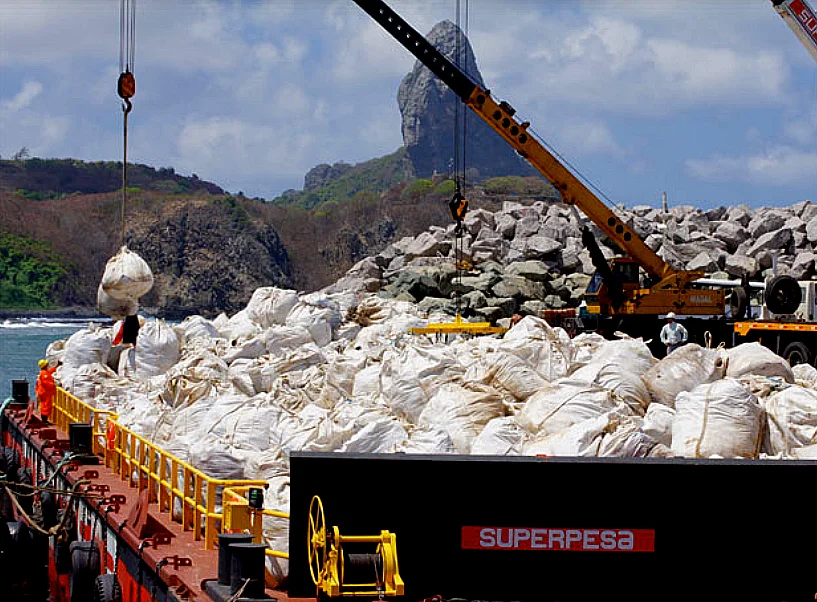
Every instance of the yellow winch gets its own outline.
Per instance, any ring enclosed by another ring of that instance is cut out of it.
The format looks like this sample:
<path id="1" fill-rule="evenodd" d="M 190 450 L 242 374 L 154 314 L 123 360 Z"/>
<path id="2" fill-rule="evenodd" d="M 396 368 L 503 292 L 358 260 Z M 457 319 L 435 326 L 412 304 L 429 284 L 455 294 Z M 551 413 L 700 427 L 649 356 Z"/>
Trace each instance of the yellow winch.
<path id="1" fill-rule="evenodd" d="M 345 536 L 340 534 L 338 526 L 334 526 L 327 532 L 323 506 L 320 497 L 314 495 L 310 504 L 308 532 L 308 554 L 311 577 L 318 589 L 318 594 L 322 593 L 330 597 L 373 596 L 402 596 L 404 592 L 404 584 L 399 574 L 396 549 L 396 535 L 385 530 L 381 531 L 380 535 L 366 536 Z M 366 544 L 377 543 L 375 553 L 351 553 L 343 548 L 344 544 Z"/>

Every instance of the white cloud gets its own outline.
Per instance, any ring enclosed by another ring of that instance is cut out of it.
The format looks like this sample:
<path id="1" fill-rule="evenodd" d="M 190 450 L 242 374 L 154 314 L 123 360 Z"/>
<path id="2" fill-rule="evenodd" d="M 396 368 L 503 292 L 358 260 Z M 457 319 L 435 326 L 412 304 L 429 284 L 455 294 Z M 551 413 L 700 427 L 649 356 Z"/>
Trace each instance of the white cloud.
<path id="1" fill-rule="evenodd" d="M 34 99 L 39 96 L 43 89 L 41 82 L 28 80 L 24 83 L 20 92 L 10 100 L 3 103 L 4 109 L 11 111 L 18 111 L 29 106 Z"/>
<path id="2" fill-rule="evenodd" d="M 371 20 L 359 26 L 357 33 L 348 39 L 336 56 L 332 75 L 335 80 L 346 84 L 386 77 L 397 78 L 403 76 L 411 70 L 414 62 L 413 57 L 376 23 Z"/>
<path id="3" fill-rule="evenodd" d="M 808 110 L 802 111 L 794 111 L 784 116 L 783 127 L 783 132 L 786 137 L 801 145 L 809 145 L 817 141 L 817 105 L 811 105 Z"/>
<path id="4" fill-rule="evenodd" d="M 190 121 L 184 125 L 179 135 L 177 143 L 179 155 L 177 163 L 180 168 L 231 180 L 237 175 L 253 175 L 263 172 L 268 174 L 292 176 L 304 174 L 305 155 L 312 142 L 310 134 L 300 132 L 290 133 L 274 127 L 228 117 L 216 117 L 200 121 Z"/>
<path id="5" fill-rule="evenodd" d="M 581 119 L 574 119 L 562 124 L 559 128 L 556 138 L 560 146 L 572 155 L 577 156 L 596 154 L 602 154 L 620 157 L 625 154 L 621 147 L 616 142 L 613 133 L 604 122 Z"/>
<path id="6" fill-rule="evenodd" d="M 720 155 L 707 159 L 688 159 L 685 163 L 687 172 L 694 178 L 706 181 L 740 181 L 758 185 L 771 186 L 810 185 L 817 184 L 817 153 L 798 149 L 788 146 L 777 146 L 765 152 L 755 154 L 729 157 Z"/>

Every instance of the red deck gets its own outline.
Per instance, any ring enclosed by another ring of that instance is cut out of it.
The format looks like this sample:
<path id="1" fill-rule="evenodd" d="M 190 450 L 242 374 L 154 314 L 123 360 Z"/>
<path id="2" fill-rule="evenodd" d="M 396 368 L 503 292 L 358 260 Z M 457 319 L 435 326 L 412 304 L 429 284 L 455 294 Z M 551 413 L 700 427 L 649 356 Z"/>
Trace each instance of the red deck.
<path id="1" fill-rule="evenodd" d="M 166 514 L 159 512 L 157 504 L 149 503 L 147 509 L 147 537 L 140 540 L 131 523 L 136 521 L 131 515 L 139 499 L 138 492 L 102 463 L 98 465 L 85 464 L 76 468 L 69 466 L 63 469 L 64 478 L 70 488 L 80 479 L 90 480 L 92 485 L 84 487 L 87 492 L 99 492 L 99 497 L 86 499 L 91 510 L 83 522 L 83 513 L 78 511 L 79 537 L 83 540 L 89 540 L 93 531 L 100 547 L 105 548 L 100 536 L 102 524 L 108 527 L 107 537 L 118 534 L 117 544 L 126 546 L 144 561 L 140 572 L 156 574 L 167 587 L 168 596 L 197 601 L 214 600 L 204 589 L 207 582 L 217 580 L 218 566 L 218 550 L 206 550 L 204 541 L 195 539 L 193 531 L 186 531 Z M 52 426 L 45 429 L 29 427 L 25 422 L 25 410 L 6 410 L 11 426 L 3 444 L 19 449 L 21 464 L 31 469 L 33 476 L 38 477 L 32 458 L 39 455 L 54 469 L 65 454 L 56 450 L 68 442 L 67 434 Z M 129 573 L 120 561 L 117 573 L 122 590 L 124 602 L 150 602 L 153 592 L 138 584 L 143 579 Z M 109 546 L 103 558 L 105 572 L 114 572 L 114 561 Z M 266 595 L 278 600 L 289 600 L 285 592 L 267 588 Z M 26 448 L 11 436 L 12 429 L 21 434 Z M 163 543 L 167 538 L 153 537 L 150 533 L 170 534 L 170 541 Z M 60 591 L 52 591 L 52 598 L 59 601 Z M 56 439 L 45 439 L 42 434 L 50 436 L 56 431 Z M 97 529 L 88 521 L 91 516 L 98 525 Z M 110 503 L 116 499 L 121 503 Z"/>

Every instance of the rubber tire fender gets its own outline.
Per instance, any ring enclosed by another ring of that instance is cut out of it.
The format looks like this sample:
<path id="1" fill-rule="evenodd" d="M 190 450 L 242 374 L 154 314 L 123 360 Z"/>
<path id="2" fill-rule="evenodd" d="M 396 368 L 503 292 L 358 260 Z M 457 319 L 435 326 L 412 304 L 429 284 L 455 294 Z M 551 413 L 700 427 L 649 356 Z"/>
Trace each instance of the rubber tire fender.
<path id="1" fill-rule="evenodd" d="M 795 312 L 798 308 L 802 300 L 802 293 L 799 283 L 793 277 L 786 275 L 779 275 L 772 278 L 767 285 L 765 289 L 765 298 L 768 309 L 772 312 L 778 314 L 790 314 Z"/>
<path id="2" fill-rule="evenodd" d="M 783 352 L 783 357 L 792 367 L 798 364 L 811 364 L 813 358 L 812 354 L 807 345 L 801 342 L 796 341 L 787 345 Z M 798 359 L 793 364 L 792 357 Z"/>
<path id="3" fill-rule="evenodd" d="M 92 541 L 75 541 L 70 544 L 71 568 L 69 577 L 70 585 L 70 602 L 88 602 L 92 598 L 95 587 L 95 581 L 100 572 L 100 554 L 96 543 Z"/>
<path id="4" fill-rule="evenodd" d="M 121 587 L 116 577 L 113 573 L 106 573 L 96 577 L 93 602 L 122 602 L 122 594 Z"/>

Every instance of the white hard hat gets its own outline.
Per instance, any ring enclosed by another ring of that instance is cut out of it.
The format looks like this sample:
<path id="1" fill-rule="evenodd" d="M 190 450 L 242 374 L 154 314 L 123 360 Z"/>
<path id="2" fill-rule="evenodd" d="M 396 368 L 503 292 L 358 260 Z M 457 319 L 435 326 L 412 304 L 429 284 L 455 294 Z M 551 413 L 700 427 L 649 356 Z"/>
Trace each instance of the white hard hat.
<path id="1" fill-rule="evenodd" d="M 666 316 L 667 319 L 674 319 L 676 316 L 674 312 L 669 312 Z"/>

